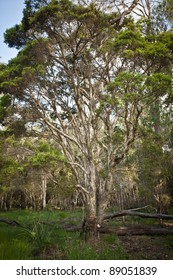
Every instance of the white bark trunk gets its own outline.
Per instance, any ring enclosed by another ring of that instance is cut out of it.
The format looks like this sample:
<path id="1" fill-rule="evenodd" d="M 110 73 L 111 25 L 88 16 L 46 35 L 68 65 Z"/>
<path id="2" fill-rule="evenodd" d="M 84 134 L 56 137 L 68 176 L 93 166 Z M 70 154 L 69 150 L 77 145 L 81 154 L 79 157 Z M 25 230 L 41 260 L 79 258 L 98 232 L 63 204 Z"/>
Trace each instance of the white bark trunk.
<path id="1" fill-rule="evenodd" d="M 43 174 L 42 177 L 42 208 L 45 209 L 46 207 L 46 202 L 47 188 L 47 178 L 45 174 Z"/>

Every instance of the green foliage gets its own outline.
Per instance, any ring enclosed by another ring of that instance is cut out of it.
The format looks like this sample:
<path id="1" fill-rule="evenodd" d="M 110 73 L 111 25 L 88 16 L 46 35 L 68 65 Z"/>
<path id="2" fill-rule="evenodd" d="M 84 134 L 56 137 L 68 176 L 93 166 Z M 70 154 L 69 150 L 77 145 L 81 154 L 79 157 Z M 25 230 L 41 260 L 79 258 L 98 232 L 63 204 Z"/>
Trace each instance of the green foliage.
<path id="1" fill-rule="evenodd" d="M 6 154 L 6 155 L 4 158 L 3 145 L 4 144 L 0 143 L 0 190 L 5 190 L 7 191 L 12 185 L 15 180 L 15 178 L 17 178 L 22 168 L 21 164 L 12 156 Z"/>
<path id="2" fill-rule="evenodd" d="M 114 41 L 113 45 L 116 51 L 117 50 L 121 50 L 123 49 L 128 50 L 128 49 L 134 52 L 139 49 L 145 47 L 146 43 L 145 39 L 142 35 L 141 31 L 138 27 L 138 26 L 133 23 L 131 23 L 127 25 L 126 28 L 118 33 L 117 36 Z"/>
<path id="3" fill-rule="evenodd" d="M 7 116 L 8 112 L 8 108 L 11 104 L 11 97 L 8 95 L 4 95 L 0 97 L 0 122 L 1 124 L 6 116 Z"/>
<path id="4" fill-rule="evenodd" d="M 112 100 L 114 97 L 114 102 L 121 107 L 126 102 L 133 102 L 143 98 L 146 91 L 145 90 L 146 86 L 144 82 L 145 82 L 145 75 L 136 73 L 123 72 L 119 72 L 121 73 L 116 77 L 114 81 L 108 84 L 108 92 L 110 92 L 112 96 Z"/>
<path id="5" fill-rule="evenodd" d="M 27 227 L 22 229 L 21 235 L 32 244 L 36 251 L 37 250 L 42 251 L 48 246 L 51 244 L 51 236 L 54 229 L 55 228 L 51 227 L 47 224 L 46 223 L 48 223 L 49 219 L 45 222 L 43 220 L 39 219 L 39 220 L 33 222 L 32 226 L 29 227 L 31 228 L 27 228 Z"/>
<path id="6" fill-rule="evenodd" d="M 54 165 L 59 161 L 60 162 L 65 162 L 65 157 L 64 157 L 59 149 L 55 149 L 52 145 L 50 145 L 46 142 L 41 140 L 40 142 L 39 140 L 35 147 L 34 155 L 33 156 L 29 158 L 29 162 L 34 166 L 37 167 L 43 167 L 48 165 L 50 167 Z"/>
<path id="7" fill-rule="evenodd" d="M 24 89 L 35 76 L 43 75 L 45 71 L 45 64 L 46 66 L 45 56 L 48 52 L 48 40 L 45 38 L 41 38 L 43 39 L 37 40 L 29 41 L 23 49 L 19 53 L 15 58 L 11 60 L 7 66 L 0 70 L 0 90 L 5 93 L 10 94 L 14 94 L 21 97 Z M 33 59 L 37 57 L 37 63 L 36 60 L 33 64 Z"/>
<path id="8" fill-rule="evenodd" d="M 172 31 L 167 31 L 158 33 L 151 33 L 143 34 L 143 27 L 146 23 L 142 23 L 140 19 L 136 24 L 132 23 L 127 24 L 126 28 L 120 31 L 117 35 L 113 42 L 111 42 L 110 47 L 120 54 L 123 57 L 134 65 L 134 72 L 137 65 L 141 67 L 147 63 L 148 67 L 150 65 L 157 71 L 162 71 L 160 72 L 166 71 L 166 67 L 171 66 L 172 48 Z"/>
<path id="9" fill-rule="evenodd" d="M 8 28 L 4 34 L 4 38 L 5 38 L 4 42 L 7 43 L 10 48 L 15 47 L 18 49 L 19 49 L 24 46 L 26 42 L 26 38 L 24 33 L 23 28 L 21 24 L 16 24 L 15 26 L 9 29 Z"/>
<path id="10" fill-rule="evenodd" d="M 137 170 L 137 174 L 138 178 L 137 179 L 139 190 L 139 195 L 141 203 L 152 203 L 150 204 L 157 208 L 158 204 L 157 199 L 157 194 L 164 199 L 164 195 L 170 195 L 165 184 L 162 188 L 159 182 L 166 182 L 166 178 L 168 178 L 169 174 L 168 168 L 169 160 L 169 153 L 164 152 L 162 148 L 163 144 L 163 138 L 156 133 L 150 131 L 143 139 L 138 145 L 138 149 L 135 152 L 133 156 L 136 163 Z"/>
<path id="11" fill-rule="evenodd" d="M 172 95 L 172 81 L 171 76 L 163 73 L 155 73 L 146 78 L 146 82 L 149 92 L 155 97 L 165 96 L 166 92 L 169 96 Z"/>

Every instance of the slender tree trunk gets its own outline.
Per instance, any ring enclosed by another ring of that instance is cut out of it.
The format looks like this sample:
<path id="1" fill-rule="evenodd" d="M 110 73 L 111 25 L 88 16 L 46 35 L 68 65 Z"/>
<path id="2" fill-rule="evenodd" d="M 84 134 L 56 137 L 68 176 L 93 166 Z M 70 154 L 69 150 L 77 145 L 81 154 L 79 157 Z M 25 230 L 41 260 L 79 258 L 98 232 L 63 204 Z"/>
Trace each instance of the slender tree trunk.
<path id="1" fill-rule="evenodd" d="M 42 177 L 42 209 L 44 210 L 46 207 L 46 202 L 47 188 L 47 179 L 45 174 L 43 174 Z"/>

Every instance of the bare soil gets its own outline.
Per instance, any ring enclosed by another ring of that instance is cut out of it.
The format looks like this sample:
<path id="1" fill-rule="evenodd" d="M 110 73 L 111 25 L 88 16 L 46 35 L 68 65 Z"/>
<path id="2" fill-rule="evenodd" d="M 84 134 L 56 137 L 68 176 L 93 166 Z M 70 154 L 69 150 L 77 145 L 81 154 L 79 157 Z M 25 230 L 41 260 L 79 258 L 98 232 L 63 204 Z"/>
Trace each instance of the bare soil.
<path id="1" fill-rule="evenodd" d="M 124 249 L 128 254 L 129 255 L 129 259 L 135 260 L 173 260 L 173 237 L 171 236 L 121 236 L 119 238 Z"/>

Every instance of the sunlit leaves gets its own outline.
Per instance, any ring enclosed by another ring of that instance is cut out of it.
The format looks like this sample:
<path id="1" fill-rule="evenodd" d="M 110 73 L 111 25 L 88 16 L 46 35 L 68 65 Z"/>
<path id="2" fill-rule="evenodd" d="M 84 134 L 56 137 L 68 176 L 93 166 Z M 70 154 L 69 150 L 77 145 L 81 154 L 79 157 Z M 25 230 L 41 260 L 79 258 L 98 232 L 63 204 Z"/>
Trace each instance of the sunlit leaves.
<path id="1" fill-rule="evenodd" d="M 34 154 L 33 156 L 29 158 L 29 161 L 33 166 L 43 168 L 47 166 L 48 167 L 55 166 L 58 161 L 65 162 L 65 159 L 60 150 L 56 149 L 55 148 L 44 141 L 40 141 L 35 147 L 34 150 Z"/>
<path id="2" fill-rule="evenodd" d="M 164 96 L 167 94 L 171 94 L 172 92 L 172 79 L 170 75 L 168 75 L 161 73 L 156 73 L 152 75 L 151 75 L 148 77 L 147 78 L 146 83 L 149 89 L 150 93 L 151 94 L 155 97 Z"/>
<path id="3" fill-rule="evenodd" d="M 119 103 L 123 102 L 123 100 L 126 101 L 131 102 L 133 101 L 142 99 L 144 96 L 146 91 L 144 90 L 146 89 L 145 84 L 145 75 L 132 73 L 125 72 L 121 72 L 115 79 L 115 80 L 108 85 L 108 92 L 110 92 L 112 97 Z"/>

